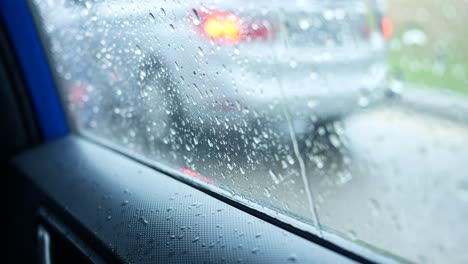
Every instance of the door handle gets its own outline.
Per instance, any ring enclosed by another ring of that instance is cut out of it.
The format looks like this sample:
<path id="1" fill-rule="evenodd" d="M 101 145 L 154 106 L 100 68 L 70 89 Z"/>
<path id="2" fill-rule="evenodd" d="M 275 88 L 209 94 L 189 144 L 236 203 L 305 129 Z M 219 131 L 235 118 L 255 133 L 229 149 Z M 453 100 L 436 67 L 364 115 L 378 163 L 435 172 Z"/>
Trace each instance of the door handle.
<path id="1" fill-rule="evenodd" d="M 41 225 L 39 225 L 37 231 L 37 245 L 38 263 L 41 264 L 51 264 L 50 240 L 50 235 L 48 231 Z"/>

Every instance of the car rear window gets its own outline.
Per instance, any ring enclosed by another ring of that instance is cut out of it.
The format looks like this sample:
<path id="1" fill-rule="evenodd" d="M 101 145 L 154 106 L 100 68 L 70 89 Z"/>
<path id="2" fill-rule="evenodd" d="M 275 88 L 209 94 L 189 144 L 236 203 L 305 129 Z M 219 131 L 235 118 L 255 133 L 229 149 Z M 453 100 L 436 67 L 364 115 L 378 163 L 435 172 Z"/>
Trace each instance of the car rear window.
<path id="1" fill-rule="evenodd" d="M 132 156 L 178 178 L 216 192 L 326 239 L 339 238 L 396 260 L 425 263 L 468 263 L 466 220 L 468 216 L 468 49 L 468 39 L 465 34 L 467 2 L 462 0 L 378 1 L 374 0 L 332 1 L 301 0 L 293 1 L 152 1 L 148 0 L 108 1 L 30 0 L 32 9 L 37 15 L 44 42 L 57 83 L 74 132 Z"/>

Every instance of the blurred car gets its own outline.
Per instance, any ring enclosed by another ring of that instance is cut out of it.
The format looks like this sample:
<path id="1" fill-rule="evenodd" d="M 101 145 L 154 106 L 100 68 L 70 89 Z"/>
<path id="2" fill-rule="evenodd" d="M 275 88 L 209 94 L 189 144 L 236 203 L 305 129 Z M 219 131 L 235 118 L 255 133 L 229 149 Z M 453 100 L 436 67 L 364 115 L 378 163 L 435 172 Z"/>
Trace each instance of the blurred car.
<path id="1" fill-rule="evenodd" d="M 382 16 L 380 8 L 363 0 L 343 1 L 298 1 L 294 6 L 282 1 L 259 1 L 238 7 L 238 1 L 227 0 L 208 2 L 192 1 L 161 3 L 161 8 L 155 7 L 153 2 L 113 1 L 79 1 L 70 5 L 64 13 L 56 16 L 62 26 L 53 29 L 55 34 L 61 34 L 61 46 L 74 47 L 88 50 L 89 58 L 79 58 L 81 63 L 68 65 L 85 65 L 83 69 L 70 69 L 72 82 L 83 88 L 83 82 L 94 88 L 89 90 L 88 104 L 95 100 L 106 100 L 108 108 L 99 111 L 127 117 L 121 121 L 134 120 L 136 126 L 144 123 L 159 127 L 148 132 L 160 137 L 184 127 L 202 131 L 245 130 L 254 131 L 256 127 L 264 127 L 267 123 L 281 134 L 288 134 L 290 129 L 299 134 L 310 132 L 310 123 L 335 121 L 354 110 L 382 99 L 385 86 L 384 35 L 379 28 Z M 100 27 L 107 32 L 104 38 L 85 35 L 88 27 Z M 141 5 L 148 5 L 149 13 L 141 13 Z M 65 23 L 79 18 L 83 23 Z M 88 38 L 85 42 L 76 38 Z"/>

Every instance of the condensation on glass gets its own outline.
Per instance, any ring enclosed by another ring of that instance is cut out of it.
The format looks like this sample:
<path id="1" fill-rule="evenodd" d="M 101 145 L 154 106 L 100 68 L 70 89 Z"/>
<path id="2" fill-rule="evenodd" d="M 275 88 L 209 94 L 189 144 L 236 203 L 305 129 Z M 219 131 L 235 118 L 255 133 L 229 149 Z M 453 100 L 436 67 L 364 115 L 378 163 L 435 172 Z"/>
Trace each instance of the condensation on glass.
<path id="1" fill-rule="evenodd" d="M 295 219 L 312 226 L 319 235 L 333 234 L 397 259 L 425 263 L 467 263 L 468 220 L 468 75 L 467 2 L 462 0 L 379 1 L 375 0 L 323 1 L 314 0 L 272 1 L 207 0 L 189 1 L 34 0 L 31 5 L 37 10 L 63 98 L 77 131 L 121 147 L 128 153 L 154 162 L 209 188 L 218 188 L 235 199 L 249 201 L 273 210 L 289 219 Z"/>

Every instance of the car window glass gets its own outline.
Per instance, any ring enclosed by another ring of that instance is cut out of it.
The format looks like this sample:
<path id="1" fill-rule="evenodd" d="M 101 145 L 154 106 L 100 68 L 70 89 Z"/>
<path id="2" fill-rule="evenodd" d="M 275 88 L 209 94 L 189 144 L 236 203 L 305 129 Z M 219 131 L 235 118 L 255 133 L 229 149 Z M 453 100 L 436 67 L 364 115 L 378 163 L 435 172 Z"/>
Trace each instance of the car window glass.
<path id="1" fill-rule="evenodd" d="M 292 1 L 233 1 L 229 0 L 165 1 L 134 0 L 120 1 L 98 1 L 32 0 L 32 6 L 38 13 L 59 88 L 76 133 L 98 140 L 184 179 L 256 208 L 326 239 L 337 236 L 391 257 L 421 263 L 463 263 L 468 261 L 468 255 L 464 247 L 468 242 L 468 229 L 464 226 L 468 215 L 468 170 L 467 83 L 468 40 L 465 33 L 467 2 L 462 0 L 437 1 L 367 0 L 335 1 L 298 0 Z"/>

